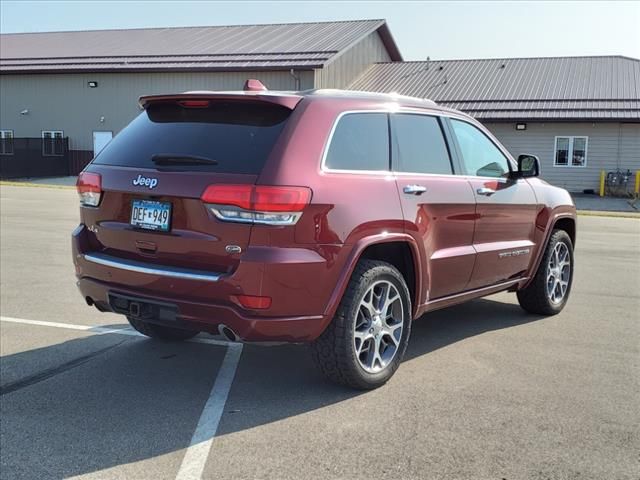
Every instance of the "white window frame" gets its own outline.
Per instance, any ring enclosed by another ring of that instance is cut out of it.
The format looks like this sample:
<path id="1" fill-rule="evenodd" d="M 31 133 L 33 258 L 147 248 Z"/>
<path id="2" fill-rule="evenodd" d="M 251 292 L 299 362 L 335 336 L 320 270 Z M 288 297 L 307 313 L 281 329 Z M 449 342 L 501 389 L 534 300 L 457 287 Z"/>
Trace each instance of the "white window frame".
<path id="1" fill-rule="evenodd" d="M 554 167 L 563 168 L 586 168 L 588 159 L 588 141 L 589 137 L 584 135 L 570 136 L 572 135 L 560 135 L 555 137 L 554 143 L 553 164 Z M 584 156 L 584 161 L 583 165 L 573 165 L 573 158 L 574 140 L 577 139 L 585 139 Z M 569 139 L 567 165 L 558 164 L 557 161 L 558 143 L 558 139 Z"/>
<path id="2" fill-rule="evenodd" d="M 1 147 L 0 150 L 0 155 L 14 155 L 14 131 L 12 130 L 5 129 L 0 131 L 0 139 L 5 140 L 10 139 L 11 141 L 10 145 L 11 145 L 10 151 L 6 150 L 5 148 L 7 144 L 4 142 L 0 142 Z"/>
<path id="3" fill-rule="evenodd" d="M 63 152 L 59 154 L 55 153 L 55 147 L 54 149 L 54 153 L 45 153 L 45 147 L 44 140 L 47 139 L 55 140 L 55 135 L 60 134 L 59 138 L 64 139 L 64 131 L 60 130 L 42 130 L 41 133 L 41 137 L 43 141 L 42 144 L 42 156 L 55 157 L 64 156 Z M 45 138 L 45 134 L 49 134 L 51 135 Z"/>

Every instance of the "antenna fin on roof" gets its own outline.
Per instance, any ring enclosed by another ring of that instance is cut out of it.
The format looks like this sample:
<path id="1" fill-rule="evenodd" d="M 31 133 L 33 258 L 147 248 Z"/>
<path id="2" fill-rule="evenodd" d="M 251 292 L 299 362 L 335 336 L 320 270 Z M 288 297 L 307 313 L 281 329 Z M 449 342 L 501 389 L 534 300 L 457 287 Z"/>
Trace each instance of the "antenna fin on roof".
<path id="1" fill-rule="evenodd" d="M 248 79 L 245 83 L 243 89 L 245 91 L 264 91 L 268 90 L 266 86 L 259 80 L 255 79 Z"/>

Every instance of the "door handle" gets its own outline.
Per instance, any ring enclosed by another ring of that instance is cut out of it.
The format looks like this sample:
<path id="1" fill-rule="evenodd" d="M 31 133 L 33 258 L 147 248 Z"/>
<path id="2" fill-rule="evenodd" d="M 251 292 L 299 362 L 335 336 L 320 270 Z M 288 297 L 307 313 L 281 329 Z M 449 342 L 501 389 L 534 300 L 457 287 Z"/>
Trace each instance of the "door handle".
<path id="1" fill-rule="evenodd" d="M 484 187 L 482 188 L 478 188 L 477 190 L 477 194 L 482 195 L 489 196 L 495 193 L 496 191 L 493 189 Z"/>
<path id="2" fill-rule="evenodd" d="M 427 188 L 421 185 L 417 185 L 413 184 L 414 185 L 407 185 L 403 188 L 403 192 L 406 194 L 416 195 L 420 195 L 425 192 L 426 192 Z"/>

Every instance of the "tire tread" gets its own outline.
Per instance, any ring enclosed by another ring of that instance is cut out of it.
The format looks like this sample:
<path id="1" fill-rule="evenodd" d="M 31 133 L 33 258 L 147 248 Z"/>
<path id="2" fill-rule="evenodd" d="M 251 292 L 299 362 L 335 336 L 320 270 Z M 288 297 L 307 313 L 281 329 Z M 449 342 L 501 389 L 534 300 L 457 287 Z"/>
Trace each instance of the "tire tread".
<path id="1" fill-rule="evenodd" d="M 359 389 L 371 389 L 380 385 L 365 381 L 358 373 L 357 368 L 349 354 L 350 350 L 346 346 L 351 342 L 350 327 L 348 316 L 353 302 L 360 300 L 356 297 L 360 285 L 363 281 L 367 281 L 379 273 L 379 267 L 383 267 L 386 271 L 401 280 L 408 298 L 408 290 L 401 274 L 390 263 L 376 260 L 365 259 L 358 262 L 332 321 L 325 330 L 322 335 L 311 344 L 311 352 L 314 362 L 323 375 L 335 383 Z M 399 362 L 395 362 L 389 367 L 393 369 L 389 378 L 398 366 Z M 406 343 L 396 355 L 402 357 Z M 410 329 L 410 319 L 403 328 Z"/>
<path id="2" fill-rule="evenodd" d="M 554 315 L 560 312 L 566 303 L 569 295 L 574 272 L 571 273 L 569 288 L 562 303 L 558 305 L 553 305 L 547 297 L 546 288 L 546 267 L 555 246 L 561 240 L 567 243 L 569 247 L 571 256 L 571 267 L 573 270 L 573 246 L 570 238 L 566 231 L 558 229 L 554 229 L 551 234 L 544 253 L 535 275 L 533 279 L 529 285 L 523 289 L 517 291 L 517 296 L 520 306 L 528 312 L 543 315 Z"/>

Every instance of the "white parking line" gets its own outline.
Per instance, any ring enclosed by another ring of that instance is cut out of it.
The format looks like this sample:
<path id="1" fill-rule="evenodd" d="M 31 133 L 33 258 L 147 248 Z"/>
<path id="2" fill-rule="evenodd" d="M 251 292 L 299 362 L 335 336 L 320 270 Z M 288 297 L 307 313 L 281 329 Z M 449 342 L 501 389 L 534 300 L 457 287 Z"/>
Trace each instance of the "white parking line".
<path id="1" fill-rule="evenodd" d="M 228 348 L 209 397 L 202 412 L 197 426 L 176 477 L 179 480 L 189 480 L 201 478 L 224 408 L 235 374 L 242 350 L 242 344 L 230 344 Z"/>
<path id="2" fill-rule="evenodd" d="M 202 475 L 228 397 L 242 352 L 243 344 L 200 338 L 192 338 L 189 342 L 226 346 L 227 350 L 208 398 L 202 411 L 199 420 L 176 477 L 180 480 L 200 479 Z M 141 336 L 138 332 L 128 328 L 118 329 L 104 327 L 31 320 L 0 316 L 0 321 L 20 324 L 77 330 L 100 335 L 111 334 Z"/>
<path id="3" fill-rule="evenodd" d="M 129 327 L 117 328 L 111 328 L 96 326 L 63 323 L 34 320 L 23 319 L 11 317 L 0 316 L 0 321 L 37 326 L 41 326 L 77 330 L 83 331 L 100 335 L 107 334 L 115 334 L 133 336 L 144 336 Z M 222 340 L 195 337 L 186 341 L 193 343 L 207 344 L 221 346 L 240 345 Z"/>

